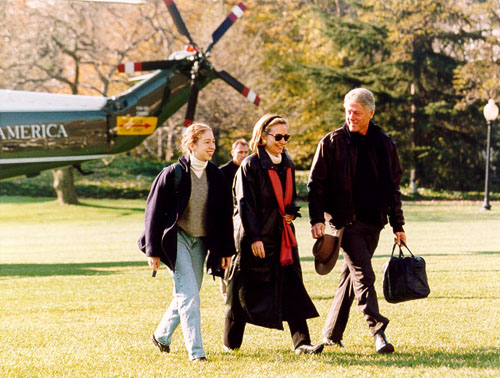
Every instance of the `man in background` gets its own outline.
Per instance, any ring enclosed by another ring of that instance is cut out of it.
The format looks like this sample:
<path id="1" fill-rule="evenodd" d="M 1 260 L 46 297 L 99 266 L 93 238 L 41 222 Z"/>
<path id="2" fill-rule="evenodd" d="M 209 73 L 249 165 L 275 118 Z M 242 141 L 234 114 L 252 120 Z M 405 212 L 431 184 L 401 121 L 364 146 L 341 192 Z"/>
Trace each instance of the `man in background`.
<path id="1" fill-rule="evenodd" d="M 248 156 L 249 152 L 249 147 L 248 142 L 242 138 L 237 140 L 233 143 L 231 152 L 232 160 L 221 166 L 219 168 L 222 172 L 230 188 L 232 189 L 233 181 L 236 173 L 242 161 Z M 221 292 L 224 298 L 226 298 L 227 282 L 225 275 L 221 279 L 220 286 Z M 229 269 L 225 269 L 225 273 L 227 273 Z"/>
<path id="2" fill-rule="evenodd" d="M 219 167 L 227 181 L 229 186 L 232 188 L 233 180 L 235 176 L 236 172 L 239 167 L 241 163 L 248 155 L 249 151 L 249 147 L 247 141 L 242 138 L 237 140 L 233 143 L 231 152 L 232 160 L 223 165 Z"/>

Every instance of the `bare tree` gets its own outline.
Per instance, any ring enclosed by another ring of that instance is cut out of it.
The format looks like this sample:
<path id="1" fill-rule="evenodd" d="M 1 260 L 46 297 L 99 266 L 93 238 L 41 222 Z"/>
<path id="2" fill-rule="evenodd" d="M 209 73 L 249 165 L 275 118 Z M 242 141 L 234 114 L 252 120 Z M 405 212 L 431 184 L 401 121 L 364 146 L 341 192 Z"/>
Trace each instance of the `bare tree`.
<path id="1" fill-rule="evenodd" d="M 182 49 L 186 41 L 178 32 L 162 0 L 152 0 L 140 6 L 118 4 L 9 0 L 0 0 L 0 23 L 0 78 L 2 86 L 12 89 L 42 91 L 61 93 L 108 96 L 117 94 L 131 86 L 127 77 L 116 73 L 116 65 L 128 61 L 139 61 L 165 59 L 174 51 Z M 208 122 L 216 129 L 216 135 L 224 137 L 224 144 L 230 145 L 232 134 L 245 137 L 255 118 L 255 108 L 223 82 L 217 80 L 201 93 L 196 119 Z M 263 82 L 256 73 L 258 69 L 258 38 L 249 39 L 245 31 L 245 16 L 228 31 L 213 50 L 211 60 L 218 69 L 225 69 L 247 85 L 257 90 L 259 80 Z M 211 41 L 211 34 L 224 19 L 234 4 L 216 3 L 210 0 L 176 2 L 195 41 L 205 48 Z M 175 154 L 175 138 L 180 134 L 185 109 L 180 110 L 135 152 L 170 160 Z M 62 203 L 75 203 L 77 197 L 74 191 L 72 167 L 54 171 L 54 186 Z"/>
<path id="2" fill-rule="evenodd" d="M 72 2 L 33 2 L 14 1 L 7 3 L 2 0 L 0 6 L 2 10 L 2 39 L 1 43 L 2 59 L 0 73 L 6 87 L 16 89 L 105 96 L 127 88 L 126 78 L 116 75 L 116 65 L 127 59 L 133 59 L 135 54 L 141 52 L 140 58 L 154 58 L 168 40 L 169 32 L 165 27 L 160 31 L 149 26 L 159 19 L 159 1 L 152 2 L 149 6 L 137 8 L 140 12 L 127 11 L 122 5 L 88 4 Z M 54 171 L 54 186 L 60 203 L 78 203 L 74 185 L 72 167 Z M 19 28 L 20 22 L 25 27 Z"/>

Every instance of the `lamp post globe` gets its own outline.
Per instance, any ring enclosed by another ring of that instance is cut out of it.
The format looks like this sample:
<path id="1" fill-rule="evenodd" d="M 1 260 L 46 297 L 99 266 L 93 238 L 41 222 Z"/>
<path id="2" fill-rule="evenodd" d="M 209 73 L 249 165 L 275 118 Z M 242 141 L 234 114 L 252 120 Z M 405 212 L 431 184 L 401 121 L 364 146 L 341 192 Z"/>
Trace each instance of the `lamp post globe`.
<path id="1" fill-rule="evenodd" d="M 497 118 L 499 113 L 499 109 L 494 100 L 493 99 L 489 99 L 487 105 L 484 107 L 483 112 L 484 116 L 487 121 L 493 121 Z"/>
<path id="2" fill-rule="evenodd" d="M 498 116 L 499 112 L 499 108 L 495 103 L 493 99 L 489 99 L 488 104 L 484 107 L 483 112 L 485 118 L 487 122 L 487 141 L 486 158 L 485 181 L 485 190 L 483 208 L 485 210 L 490 210 L 491 206 L 489 202 L 489 179 L 490 157 L 491 131 L 492 123 Z"/>

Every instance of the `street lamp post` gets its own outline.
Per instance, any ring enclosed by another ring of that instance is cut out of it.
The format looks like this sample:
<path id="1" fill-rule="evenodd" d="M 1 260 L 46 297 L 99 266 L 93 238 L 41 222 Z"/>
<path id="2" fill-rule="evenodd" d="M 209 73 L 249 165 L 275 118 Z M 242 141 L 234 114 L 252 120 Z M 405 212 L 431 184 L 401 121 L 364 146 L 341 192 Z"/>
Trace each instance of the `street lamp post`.
<path id="1" fill-rule="evenodd" d="M 490 153 L 491 133 L 491 129 L 492 123 L 497 117 L 499 113 L 499 108 L 495 103 L 493 99 L 489 99 L 489 100 L 483 111 L 485 118 L 487 122 L 487 144 L 486 157 L 485 180 L 485 190 L 483 208 L 485 210 L 490 210 L 491 206 L 489 202 L 489 183 Z"/>

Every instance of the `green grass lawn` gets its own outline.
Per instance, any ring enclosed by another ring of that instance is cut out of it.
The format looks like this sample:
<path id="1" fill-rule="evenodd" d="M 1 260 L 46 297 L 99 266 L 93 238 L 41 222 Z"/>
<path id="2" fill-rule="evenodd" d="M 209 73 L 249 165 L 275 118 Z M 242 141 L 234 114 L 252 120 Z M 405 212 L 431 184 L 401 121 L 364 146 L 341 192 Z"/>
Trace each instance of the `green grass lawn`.
<path id="1" fill-rule="evenodd" d="M 205 347 L 210 363 L 194 364 L 188 361 L 181 330 L 174 335 L 171 354 L 160 354 L 150 341 L 150 336 L 171 299 L 172 281 L 165 268 L 153 279 L 142 254 L 135 244 L 143 226 L 144 200 L 116 200 L 82 199 L 79 206 L 58 206 L 53 198 L 0 197 L 0 377 L 351 377 L 500 377 L 500 201 L 494 201 L 490 212 L 480 211 L 481 202 L 408 202 L 404 204 L 407 222 L 406 229 L 410 250 L 426 258 L 431 294 L 427 299 L 391 305 L 383 300 L 381 270 L 391 251 L 393 236 L 390 230 L 384 230 L 373 263 L 378 279 L 376 283 L 382 313 L 392 320 L 386 334 L 397 350 L 393 355 L 376 355 L 366 324 L 354 305 L 344 340 L 346 347 L 343 351 L 327 347 L 321 356 L 298 356 L 293 353 L 289 333 L 248 326 L 241 350 L 228 356 L 222 352 L 223 304 L 217 281 L 206 275 L 202 291 L 202 327 Z M 302 216 L 296 223 L 305 284 L 321 316 L 309 321 L 313 342 L 320 342 L 322 326 L 336 287 L 342 260 L 327 277 L 315 274 L 311 250 L 313 241 L 310 235 L 306 207 Z"/>

